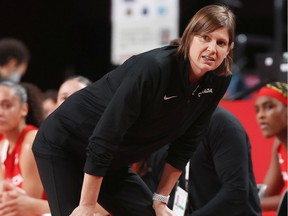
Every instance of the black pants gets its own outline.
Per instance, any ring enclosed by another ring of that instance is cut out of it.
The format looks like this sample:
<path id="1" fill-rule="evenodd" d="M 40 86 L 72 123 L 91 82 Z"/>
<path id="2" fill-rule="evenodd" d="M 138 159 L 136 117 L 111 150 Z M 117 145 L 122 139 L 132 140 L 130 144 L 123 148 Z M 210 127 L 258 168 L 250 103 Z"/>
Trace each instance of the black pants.
<path id="1" fill-rule="evenodd" d="M 70 156 L 70 157 L 47 156 L 34 151 L 34 155 L 36 160 L 41 179 L 47 196 L 52 215 L 53 216 L 68 216 L 79 204 L 80 197 L 83 178 L 83 163 Z M 138 216 L 142 215 L 149 216 L 155 216 L 155 213 L 152 207 L 152 193 L 139 176 L 128 167 L 124 167 L 124 168 L 108 173 L 103 179 L 98 201 L 102 206 L 114 216 Z"/>

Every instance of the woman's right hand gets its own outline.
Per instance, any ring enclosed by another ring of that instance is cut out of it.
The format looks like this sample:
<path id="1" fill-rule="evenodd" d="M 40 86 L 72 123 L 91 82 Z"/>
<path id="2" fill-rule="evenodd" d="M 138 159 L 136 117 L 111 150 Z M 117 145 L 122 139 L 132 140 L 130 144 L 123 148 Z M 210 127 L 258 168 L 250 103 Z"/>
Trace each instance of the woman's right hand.
<path id="1" fill-rule="evenodd" d="M 72 213 L 71 212 L 70 216 L 98 216 L 95 212 L 95 206 L 87 206 L 79 205 L 78 207 L 74 209 Z"/>

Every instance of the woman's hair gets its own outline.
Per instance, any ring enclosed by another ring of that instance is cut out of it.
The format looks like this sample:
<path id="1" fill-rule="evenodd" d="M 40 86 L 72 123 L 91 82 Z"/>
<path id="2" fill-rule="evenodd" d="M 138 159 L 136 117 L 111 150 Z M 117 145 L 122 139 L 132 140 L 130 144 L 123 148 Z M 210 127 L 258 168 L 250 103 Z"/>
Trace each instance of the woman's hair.
<path id="1" fill-rule="evenodd" d="M 21 85 L 17 83 L 9 81 L 2 81 L 4 82 L 0 82 L 0 86 L 5 86 L 11 88 L 13 90 L 15 95 L 19 97 L 20 101 L 21 104 L 26 103 L 27 103 L 28 99 L 28 96 L 26 91 L 24 87 Z"/>
<path id="2" fill-rule="evenodd" d="M 52 101 L 56 103 L 57 101 L 57 95 L 58 91 L 55 89 L 49 89 L 45 91 L 44 90 L 43 95 L 44 96 L 43 100 L 51 99 Z"/>
<path id="3" fill-rule="evenodd" d="M 231 74 L 231 70 L 233 61 L 232 59 L 233 55 L 232 49 L 234 45 L 235 29 L 236 22 L 234 13 L 227 6 L 221 5 L 214 5 L 210 5 L 206 6 L 201 9 L 194 15 L 184 31 L 180 40 L 179 41 L 179 45 L 177 53 L 178 56 L 182 56 L 187 60 L 189 53 L 189 49 L 192 39 L 195 35 L 199 35 L 205 33 L 209 33 L 221 28 L 225 28 L 228 30 L 229 38 L 229 44 L 230 50 L 227 56 L 224 60 L 222 64 L 214 72 L 219 75 L 223 75 L 227 76 Z"/>
<path id="4" fill-rule="evenodd" d="M 91 80 L 83 76 L 79 75 L 80 76 L 72 76 L 65 80 L 66 81 L 71 80 L 75 80 L 79 82 L 80 83 L 84 84 L 86 86 L 90 85 L 92 82 Z"/>
<path id="5" fill-rule="evenodd" d="M 16 59 L 18 64 L 29 62 L 30 58 L 30 53 L 27 47 L 22 41 L 15 38 L 2 38 L 0 41 L 0 65 L 5 65 L 11 58 Z"/>
<path id="6" fill-rule="evenodd" d="M 277 82 L 271 82 L 273 83 L 269 83 L 262 87 L 258 92 L 256 97 L 265 96 L 273 97 L 274 98 L 280 101 L 287 106 L 287 95 L 288 85 L 287 83 Z"/>
<path id="7" fill-rule="evenodd" d="M 19 99 L 21 104 L 27 103 L 28 105 L 28 111 L 27 115 L 25 119 L 26 123 L 29 124 L 39 127 L 42 122 L 44 118 L 42 105 L 43 95 L 42 91 L 36 86 L 32 84 L 28 83 L 24 83 L 20 84 L 14 82 L 8 81 L 2 81 L 4 82 L 0 82 L 0 86 L 5 86 L 10 88 Z"/>
<path id="8" fill-rule="evenodd" d="M 44 99 L 44 95 L 42 91 L 35 85 L 31 83 L 29 83 L 23 82 L 22 85 L 25 89 L 27 93 L 28 99 L 27 101 L 28 105 L 28 113 L 26 117 L 26 123 L 29 124 L 39 127 L 42 122 L 44 119 L 44 114 L 42 104 Z"/>

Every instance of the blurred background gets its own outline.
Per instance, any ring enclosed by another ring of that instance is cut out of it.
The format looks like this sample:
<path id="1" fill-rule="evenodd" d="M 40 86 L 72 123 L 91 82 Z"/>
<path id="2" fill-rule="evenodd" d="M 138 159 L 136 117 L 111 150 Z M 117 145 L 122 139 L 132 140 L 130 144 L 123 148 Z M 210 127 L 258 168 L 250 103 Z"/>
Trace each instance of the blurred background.
<path id="1" fill-rule="evenodd" d="M 6 37 L 15 37 L 23 41 L 28 47 L 31 53 L 31 58 L 27 72 L 21 80 L 34 83 L 43 90 L 59 87 L 63 80 L 72 75 L 83 75 L 95 81 L 117 65 L 111 61 L 112 21 L 112 7 L 113 1 L 105 0 L 85 0 L 81 1 L 73 0 L 50 1 L 44 0 L 39 1 L 33 0 L 22 1 L 18 0 L 0 0 L 1 11 L 0 16 L 0 39 Z M 287 82 L 287 0 L 223 0 L 219 1 L 199 0 L 175 0 L 180 7 L 176 8 L 178 15 L 178 33 L 180 37 L 186 25 L 195 12 L 205 5 L 213 3 L 224 3 L 229 5 L 234 11 L 237 16 L 235 63 L 233 71 L 236 76 L 230 95 L 230 99 L 244 98 L 260 82 L 275 80 Z M 125 4 L 137 3 L 137 0 L 123 0 L 118 2 Z"/>

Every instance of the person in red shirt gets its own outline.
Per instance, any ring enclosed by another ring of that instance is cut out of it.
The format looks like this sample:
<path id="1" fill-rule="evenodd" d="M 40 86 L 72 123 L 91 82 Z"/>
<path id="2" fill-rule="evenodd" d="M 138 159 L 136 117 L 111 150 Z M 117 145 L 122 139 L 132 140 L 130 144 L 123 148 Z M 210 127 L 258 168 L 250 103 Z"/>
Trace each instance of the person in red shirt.
<path id="1" fill-rule="evenodd" d="M 270 83 L 260 89 L 257 95 L 255 103 L 256 118 L 260 128 L 264 137 L 268 138 L 275 137 L 275 140 L 272 149 L 271 161 L 263 183 L 267 185 L 267 188 L 261 200 L 261 206 L 263 211 L 277 211 L 282 196 L 283 190 L 287 189 L 288 176 L 287 169 L 287 90 L 288 86 L 286 83 L 274 82 L 275 83 Z"/>
<path id="2" fill-rule="evenodd" d="M 38 172 L 36 164 L 31 148 L 33 142 L 42 118 L 41 119 L 41 103 L 35 103 L 36 105 L 32 107 L 31 102 L 36 102 L 37 101 L 32 99 L 33 92 L 27 92 L 26 89 L 31 89 L 31 85 L 22 85 L 8 81 L 0 82 L 0 132 L 3 136 L 0 142 L 0 149 L 1 167 L 0 178 L 3 184 L 3 190 L 1 194 L 0 214 L 1 216 L 12 215 L 26 215 L 24 216 L 40 215 L 51 212 L 50 211 L 48 203 L 44 196 L 45 195 L 41 181 Z M 40 107 L 40 110 L 35 110 Z"/>

